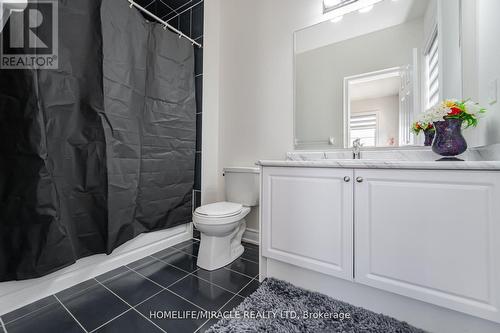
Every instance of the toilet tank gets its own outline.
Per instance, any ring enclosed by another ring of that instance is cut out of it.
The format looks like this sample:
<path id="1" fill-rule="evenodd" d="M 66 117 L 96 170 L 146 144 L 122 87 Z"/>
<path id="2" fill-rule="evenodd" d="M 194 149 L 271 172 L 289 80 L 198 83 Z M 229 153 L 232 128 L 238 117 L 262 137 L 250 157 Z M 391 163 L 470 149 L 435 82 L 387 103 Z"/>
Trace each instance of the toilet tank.
<path id="1" fill-rule="evenodd" d="M 231 168 L 224 168 L 226 201 L 238 203 L 248 207 L 257 206 L 259 203 L 259 181 L 260 169 L 255 167 L 231 167 Z"/>

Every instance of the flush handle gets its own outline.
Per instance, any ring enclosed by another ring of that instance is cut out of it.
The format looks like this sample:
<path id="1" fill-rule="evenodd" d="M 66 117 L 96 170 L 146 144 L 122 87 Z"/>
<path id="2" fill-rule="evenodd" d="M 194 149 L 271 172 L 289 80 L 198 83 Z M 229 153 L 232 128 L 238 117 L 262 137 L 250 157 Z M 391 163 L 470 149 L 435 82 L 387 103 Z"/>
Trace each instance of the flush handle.
<path id="1" fill-rule="evenodd" d="M 348 183 L 349 181 L 350 183 L 351 179 L 349 176 L 345 176 L 344 179 L 344 181 Z"/>
<path id="2" fill-rule="evenodd" d="M 358 183 L 362 183 L 364 181 L 363 177 L 357 177 L 356 180 Z"/>

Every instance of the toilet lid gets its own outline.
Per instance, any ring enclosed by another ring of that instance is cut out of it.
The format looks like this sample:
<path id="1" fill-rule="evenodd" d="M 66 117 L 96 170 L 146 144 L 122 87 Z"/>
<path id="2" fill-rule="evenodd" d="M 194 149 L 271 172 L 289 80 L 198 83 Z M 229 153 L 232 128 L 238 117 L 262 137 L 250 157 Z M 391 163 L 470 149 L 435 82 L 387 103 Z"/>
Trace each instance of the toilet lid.
<path id="1" fill-rule="evenodd" d="M 227 217 L 236 215 L 240 213 L 243 207 L 241 204 L 228 202 L 217 202 L 219 203 L 208 204 L 197 208 L 195 212 L 200 215 L 208 216 L 213 217 Z"/>

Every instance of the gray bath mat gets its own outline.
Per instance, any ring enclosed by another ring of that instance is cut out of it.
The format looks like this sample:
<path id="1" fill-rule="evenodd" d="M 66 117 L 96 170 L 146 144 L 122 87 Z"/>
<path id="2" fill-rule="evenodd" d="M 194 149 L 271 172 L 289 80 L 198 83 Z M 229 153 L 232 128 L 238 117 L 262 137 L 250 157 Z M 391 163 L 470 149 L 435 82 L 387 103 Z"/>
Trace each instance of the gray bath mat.
<path id="1" fill-rule="evenodd" d="M 256 291 L 232 311 L 230 318 L 223 319 L 209 329 L 206 333 L 233 333 L 250 332 L 297 333 L 339 332 L 360 333 L 420 333 L 424 332 L 405 323 L 384 315 L 378 314 L 331 298 L 321 294 L 304 290 L 282 281 L 274 279 L 266 279 Z M 323 314 L 323 318 L 311 318 L 313 315 Z M 346 318 L 348 313 L 351 318 Z"/>

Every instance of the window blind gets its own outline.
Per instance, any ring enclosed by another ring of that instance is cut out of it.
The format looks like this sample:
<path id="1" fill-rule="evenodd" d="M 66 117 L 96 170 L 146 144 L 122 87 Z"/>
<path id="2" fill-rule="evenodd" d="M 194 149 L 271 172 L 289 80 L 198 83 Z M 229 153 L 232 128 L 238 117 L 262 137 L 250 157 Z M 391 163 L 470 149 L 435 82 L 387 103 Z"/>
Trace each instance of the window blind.
<path id="1" fill-rule="evenodd" d="M 360 114 L 352 114 L 350 118 L 351 141 L 355 139 L 360 139 L 363 146 L 376 146 L 377 128 L 377 121 L 378 121 L 376 113 L 364 113 Z"/>
<path id="2" fill-rule="evenodd" d="M 439 55 L 438 36 L 436 31 L 433 35 L 425 56 L 426 62 L 426 66 L 427 96 L 427 109 L 429 109 L 436 105 L 439 101 Z"/>

